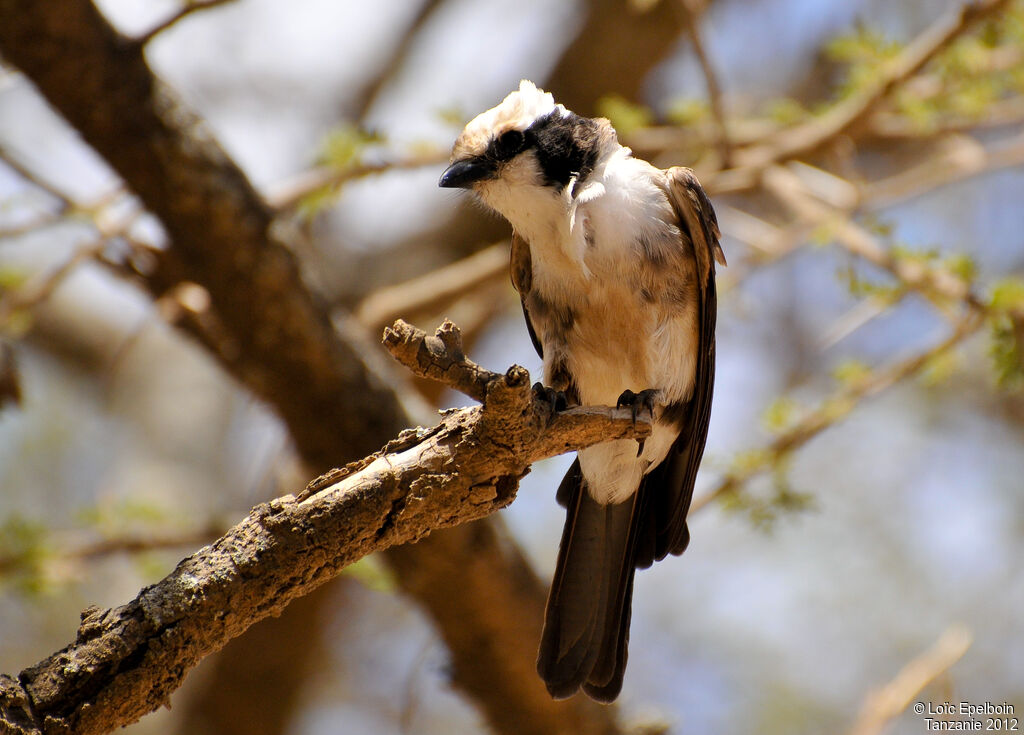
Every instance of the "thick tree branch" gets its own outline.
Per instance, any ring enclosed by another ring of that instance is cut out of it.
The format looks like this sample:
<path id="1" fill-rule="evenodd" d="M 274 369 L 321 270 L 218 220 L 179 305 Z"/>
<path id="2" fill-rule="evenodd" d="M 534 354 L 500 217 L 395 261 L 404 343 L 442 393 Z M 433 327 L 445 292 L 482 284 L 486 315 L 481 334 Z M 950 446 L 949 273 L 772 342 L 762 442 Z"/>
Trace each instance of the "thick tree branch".
<path id="1" fill-rule="evenodd" d="M 288 427 L 301 456 L 318 470 L 371 452 L 411 422 L 393 391 L 365 365 L 365 356 L 335 332 L 327 310 L 302 283 L 294 256 L 271 233 L 273 215 L 202 123 L 148 70 L 140 44 L 117 34 L 89 0 L 71 0 L 58 4 L 16 0 L 0 0 L 0 52 L 21 70 L 117 172 L 164 225 L 171 245 L 145 283 L 158 296 L 186 280 L 203 286 L 212 305 L 205 315 L 216 330 L 205 331 L 203 320 L 188 318 L 182 321 L 240 382 L 275 408 Z M 425 585 L 420 569 L 441 569 L 425 563 L 411 575 L 404 550 L 394 547 L 387 552 L 402 585 L 433 613 L 440 632 L 452 651 L 453 684 L 475 693 L 489 722 L 498 732 L 526 732 L 508 729 L 510 710 L 532 723 L 532 733 L 563 731 L 569 721 L 576 730 L 606 731 L 614 727 L 614 710 L 583 701 L 552 702 L 542 687 L 514 681 L 533 666 L 534 654 L 512 627 L 494 629 L 489 621 L 481 620 L 474 600 L 498 594 L 523 606 L 507 613 L 520 616 L 543 604 L 543 588 L 533 576 L 529 584 L 510 584 L 526 561 L 489 523 L 480 529 L 451 528 L 446 534 L 471 535 L 474 543 L 442 544 L 440 534 L 419 545 L 414 554 L 424 557 L 472 549 L 475 558 L 464 563 L 487 571 L 464 578 L 438 578 Z M 467 628 L 493 645 L 457 648 Z M 464 677 L 489 674 L 488 687 Z M 438 589 L 447 597 L 438 605 Z"/>
<path id="2" fill-rule="evenodd" d="M 436 529 L 462 524 L 492 513 L 513 501 L 518 483 L 533 461 L 611 439 L 644 437 L 650 433 L 649 417 L 634 422 L 627 408 L 582 407 L 552 414 L 549 403 L 534 396 L 527 371 L 515 365 L 503 375 L 486 371 L 464 358 L 458 331 L 449 322 L 433 338 L 399 321 L 386 340 L 396 357 L 420 373 L 481 396 L 483 406 L 447 412 L 437 426 L 406 431 L 378 452 L 316 481 L 298 496 L 288 495 L 260 505 L 221 538 L 181 562 L 172 573 L 120 608 L 86 611 L 73 644 L 0 684 L 0 725 L 15 733 L 106 733 L 164 705 L 194 664 L 264 617 L 279 614 L 289 602 L 330 580 L 345 566 L 374 551 L 422 538 Z"/>
<path id="3" fill-rule="evenodd" d="M 111 164 L 167 229 L 180 275 L 206 287 L 218 314 L 230 330 L 232 341 L 218 346 L 221 358 L 243 382 L 278 408 L 308 460 L 322 468 L 336 462 L 335 436 L 388 436 L 403 422 L 388 391 L 338 340 L 324 311 L 301 285 L 295 258 L 270 233 L 271 215 L 242 173 L 226 156 L 200 121 L 148 69 L 140 46 L 116 34 L 90 1 L 72 0 L 57 7 L 23 0 L 0 0 L 0 47 L 6 59 L 18 66 L 82 135 Z M 350 411 L 338 411 L 338 397 L 350 390 L 364 391 L 369 400 L 350 403 Z M 380 443 L 365 439 L 353 454 L 370 453 Z M 61 63 L 73 57 L 81 63 Z"/>

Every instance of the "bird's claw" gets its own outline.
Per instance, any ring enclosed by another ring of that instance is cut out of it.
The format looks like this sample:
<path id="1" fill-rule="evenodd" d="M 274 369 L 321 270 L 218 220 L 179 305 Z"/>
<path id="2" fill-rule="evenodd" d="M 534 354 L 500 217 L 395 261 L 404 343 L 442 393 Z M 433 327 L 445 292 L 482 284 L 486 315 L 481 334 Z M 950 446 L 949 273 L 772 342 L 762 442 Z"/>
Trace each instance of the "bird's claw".
<path id="1" fill-rule="evenodd" d="M 564 410 L 568 407 L 568 401 L 564 391 L 560 391 L 548 386 L 544 386 L 541 382 L 536 382 L 532 388 L 533 392 L 537 399 L 548 404 L 550 409 L 551 414 Z"/>
<path id="2" fill-rule="evenodd" d="M 655 401 L 659 391 L 656 389 L 648 389 L 635 393 L 631 390 L 627 389 L 620 396 L 617 401 L 616 407 L 619 408 L 629 406 L 632 420 L 634 427 L 639 413 L 642 409 L 647 409 L 653 421 Z M 637 457 L 642 455 L 645 443 L 645 439 L 637 439 L 638 444 Z"/>
<path id="3" fill-rule="evenodd" d="M 616 404 L 617 408 L 626 407 L 630 407 L 634 424 L 641 409 L 647 409 L 653 418 L 655 403 L 659 391 L 656 389 L 649 389 L 636 393 L 627 389 L 619 397 Z"/>

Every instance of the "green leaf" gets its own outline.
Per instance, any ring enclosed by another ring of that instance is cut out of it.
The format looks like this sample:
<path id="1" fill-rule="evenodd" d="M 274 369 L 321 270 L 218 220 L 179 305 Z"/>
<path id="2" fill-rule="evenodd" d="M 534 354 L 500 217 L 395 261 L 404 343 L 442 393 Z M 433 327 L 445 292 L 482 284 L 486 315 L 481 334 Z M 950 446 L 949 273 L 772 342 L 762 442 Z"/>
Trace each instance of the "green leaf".
<path id="1" fill-rule="evenodd" d="M 0 524 L 0 582 L 10 585 L 17 591 L 26 596 L 37 596 L 44 593 L 49 589 L 43 567 L 52 554 L 47 542 L 47 528 L 41 523 L 16 515 L 9 517 Z"/>
<path id="2" fill-rule="evenodd" d="M 936 130 L 940 117 L 940 112 L 934 100 L 924 98 L 908 90 L 901 90 L 895 97 L 895 108 L 906 120 L 918 134 L 924 134 Z"/>
<path id="3" fill-rule="evenodd" d="M 955 112 L 966 117 L 979 117 L 984 115 L 993 102 L 999 99 L 1000 95 L 999 85 L 994 78 L 984 77 L 960 86 L 956 93 L 950 97 L 949 106 Z"/>
<path id="4" fill-rule="evenodd" d="M 364 130 L 352 124 L 345 124 L 327 134 L 320 159 L 322 164 L 341 170 L 358 165 L 366 148 L 374 144 L 382 142 L 381 136 L 377 133 Z"/>
<path id="5" fill-rule="evenodd" d="M 435 112 L 436 117 L 443 123 L 461 129 L 465 124 L 469 117 L 462 108 L 452 107 L 439 108 Z"/>
<path id="6" fill-rule="evenodd" d="M 947 350 L 938 353 L 929 358 L 922 370 L 919 378 L 922 384 L 928 387 L 937 387 L 947 382 L 959 370 L 961 362 L 959 354 L 951 350 Z"/>
<path id="7" fill-rule="evenodd" d="M 29 277 L 29 273 L 24 270 L 11 265 L 0 265 L 0 294 L 6 291 L 15 290 L 21 287 L 26 282 Z"/>
<path id="8" fill-rule="evenodd" d="M 121 498 L 105 498 L 93 505 L 78 509 L 75 514 L 76 521 L 108 537 L 113 537 L 130 532 L 151 529 L 163 529 L 169 524 L 186 520 L 181 516 L 176 514 L 165 506 L 150 500 L 136 497 L 125 497 Z"/>
<path id="9" fill-rule="evenodd" d="M 297 206 L 297 212 L 300 217 L 306 220 L 311 220 L 318 214 L 323 211 L 332 204 L 335 199 L 336 193 L 336 187 L 329 185 L 325 185 L 314 190 L 302 197 Z"/>
<path id="10" fill-rule="evenodd" d="M 862 361 L 850 358 L 842 361 L 833 369 L 832 374 L 835 380 L 844 387 L 854 387 L 860 385 L 869 380 L 872 374 L 872 368 Z"/>
<path id="11" fill-rule="evenodd" d="M 796 401 L 786 396 L 780 396 L 767 406 L 763 412 L 761 418 L 762 423 L 767 430 L 774 434 L 781 434 L 793 425 L 802 409 Z"/>
<path id="12" fill-rule="evenodd" d="M 838 36 L 827 43 L 824 48 L 824 54 L 827 59 L 845 66 L 845 74 L 836 91 L 839 97 L 843 98 L 876 81 L 879 69 L 885 62 L 898 54 L 904 45 L 888 39 L 876 30 L 861 26 L 851 33 Z"/>
<path id="13" fill-rule="evenodd" d="M 1024 279 L 1017 277 L 1007 277 L 994 283 L 991 288 L 989 301 L 991 308 L 999 311 L 1024 310 Z"/>
<path id="14" fill-rule="evenodd" d="M 900 243 L 892 246 L 889 253 L 893 260 L 914 263 L 925 266 L 929 266 L 933 264 L 938 260 L 940 253 L 938 249 L 934 247 L 930 248 L 922 248 L 912 247 L 904 243 Z"/>
<path id="15" fill-rule="evenodd" d="M 374 554 L 364 557 L 342 570 L 342 574 L 352 577 L 368 588 L 379 592 L 394 593 L 397 589 L 397 582 L 388 567 L 383 564 L 378 555 Z"/>
<path id="16" fill-rule="evenodd" d="M 942 264 L 946 269 L 955 275 L 966 283 L 970 283 L 975 279 L 977 272 L 977 266 L 976 262 L 970 255 L 959 253 L 948 256 L 942 260 Z"/>
<path id="17" fill-rule="evenodd" d="M 34 322 L 33 315 L 30 309 L 24 308 L 19 308 L 8 313 L 4 322 L 0 323 L 0 331 L 9 338 L 17 340 L 26 336 L 32 329 Z"/>
<path id="18" fill-rule="evenodd" d="M 768 450 L 762 449 L 743 450 L 734 455 L 732 463 L 732 470 L 738 474 L 743 475 L 757 471 L 771 463 L 772 453 Z"/>
<path id="19" fill-rule="evenodd" d="M 877 214 L 868 212 L 864 214 L 860 219 L 860 224 L 871 233 L 883 238 L 891 238 L 894 231 L 894 225 L 892 221 L 880 218 Z"/>
<path id="20" fill-rule="evenodd" d="M 696 125 L 710 118 L 710 106 L 706 100 L 694 98 L 683 98 L 672 101 L 666 112 L 666 119 L 673 124 L 685 127 Z"/>
<path id="21" fill-rule="evenodd" d="M 902 283 L 888 284 L 876 283 L 863 279 L 855 267 L 851 263 L 837 269 L 836 275 L 840 282 L 844 283 L 852 296 L 859 298 L 869 297 L 883 300 L 887 303 L 894 303 L 902 297 L 905 289 Z"/>
<path id="22" fill-rule="evenodd" d="M 1024 389 L 1024 325 L 1016 321 L 1009 315 L 994 317 L 991 322 L 989 354 L 992 360 L 998 386 L 1005 391 L 1015 392 Z"/>
<path id="23" fill-rule="evenodd" d="M 827 218 L 815 226 L 809 235 L 809 239 L 811 243 L 819 247 L 824 247 L 833 241 L 839 226 L 843 223 L 843 218 L 838 215 L 834 215 Z"/>
<path id="24" fill-rule="evenodd" d="M 635 130 L 649 126 L 653 120 L 653 116 L 649 108 L 633 103 L 618 95 L 602 97 L 598 102 L 597 109 L 599 115 L 608 118 L 619 133 L 624 136 Z"/>
<path id="25" fill-rule="evenodd" d="M 808 493 L 796 491 L 793 487 L 789 478 L 790 462 L 790 453 L 770 454 L 768 461 L 771 466 L 772 492 L 766 496 L 747 491 L 733 490 L 724 494 L 721 499 L 722 506 L 727 512 L 744 515 L 755 529 L 765 532 L 771 532 L 778 518 L 784 513 L 801 512 L 814 508 L 814 496 Z"/>
<path id="26" fill-rule="evenodd" d="M 876 30 L 861 26 L 850 33 L 838 36 L 830 41 L 825 45 L 824 52 L 827 58 L 835 62 L 849 64 L 876 64 L 894 56 L 901 50 L 902 44 L 889 40 Z"/>
<path id="27" fill-rule="evenodd" d="M 797 100 L 787 97 L 783 97 L 772 100 L 768 103 L 766 113 L 771 120 L 783 125 L 789 125 L 797 123 L 807 119 L 811 114 L 809 110 L 801 103 Z"/>

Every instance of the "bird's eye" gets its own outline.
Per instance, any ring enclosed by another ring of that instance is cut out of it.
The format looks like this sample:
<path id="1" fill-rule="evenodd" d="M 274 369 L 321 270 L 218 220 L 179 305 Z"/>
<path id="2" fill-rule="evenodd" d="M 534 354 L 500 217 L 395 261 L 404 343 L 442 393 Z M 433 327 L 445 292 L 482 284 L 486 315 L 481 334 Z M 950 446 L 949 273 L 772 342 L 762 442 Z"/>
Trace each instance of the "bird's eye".
<path id="1" fill-rule="evenodd" d="M 510 159 L 520 152 L 524 146 L 524 135 L 522 131 L 513 129 L 505 132 L 494 142 L 494 152 L 497 159 L 502 161 Z"/>

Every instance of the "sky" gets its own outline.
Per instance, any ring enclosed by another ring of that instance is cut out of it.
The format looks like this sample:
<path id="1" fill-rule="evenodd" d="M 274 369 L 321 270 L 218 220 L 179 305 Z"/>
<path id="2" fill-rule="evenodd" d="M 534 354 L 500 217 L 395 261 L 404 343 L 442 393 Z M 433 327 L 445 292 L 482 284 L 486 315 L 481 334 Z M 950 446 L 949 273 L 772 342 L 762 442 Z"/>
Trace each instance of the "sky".
<path id="1" fill-rule="evenodd" d="M 902 385 L 875 399 L 793 457 L 790 481 L 815 499 L 809 511 L 782 517 L 770 533 L 714 506 L 693 517 L 691 549 L 637 576 L 629 666 L 621 702 L 627 717 L 663 716 L 690 734 L 843 731 L 853 720 L 864 697 L 953 624 L 965 624 L 975 635 L 970 652 L 950 675 L 949 689 L 962 699 L 1024 701 L 1024 571 L 1022 428 L 1001 416 L 986 372 L 984 339 L 971 340 L 952 386 Z M 239 514 L 269 491 L 276 461 L 288 451 L 277 422 L 153 319 L 144 300 L 86 268 L 58 294 L 136 336 L 108 383 L 98 388 L 38 355 L 29 359 L 30 410 L 0 421 L 0 478 L 20 511 L 63 516 L 100 486 L 113 498 L 145 486 L 150 501 Z M 186 20 L 152 44 L 148 58 L 158 73 L 204 116 L 224 146 L 258 186 L 269 189 L 311 166 L 362 76 L 380 60 L 418 6 L 410 0 L 378 2 L 243 0 Z M 829 392 L 828 366 L 853 357 L 875 365 L 937 341 L 947 325 L 915 297 L 832 347 L 805 349 L 855 304 L 835 278 L 847 259 L 830 248 L 809 249 L 761 271 L 721 298 L 716 396 L 700 491 L 709 488 L 736 452 L 768 441 L 760 416 L 782 391 L 812 405 Z M 494 104 L 523 77 L 543 79 L 577 21 L 577 2 L 452 0 L 424 31 L 406 68 L 385 91 L 368 119 L 399 146 L 426 140 L 446 147 L 458 132 L 439 112 L 456 108 L 468 117 Z M 335 733 L 339 719 L 377 733 L 399 732 L 411 705 L 424 732 L 476 732 L 478 715 L 445 687 L 444 652 L 421 615 L 393 594 L 356 589 L 347 618 L 332 625 L 337 671 L 316 686 L 296 734 Z M 704 34 L 730 103 L 743 110 L 797 86 L 820 43 L 861 19 L 899 38 L 917 32 L 952 2 L 717 0 L 705 20 Z M 939 191 L 881 213 L 907 243 L 976 255 L 983 275 L 1021 268 L 1019 213 L 1024 175 L 1008 170 Z M 362 181 L 345 192 L 331 216 L 339 241 L 365 251 L 381 249 L 449 213 L 461 195 L 436 189 L 437 169 Z M 110 188 L 112 175 L 61 126 L 21 81 L 0 83 L 0 136 L 78 193 Z M 552 496 L 569 457 L 537 465 L 503 516 L 543 577 L 551 574 L 562 518 Z M 473 358 L 496 370 L 515 363 L 540 368 L 519 314 L 509 313 L 475 346 Z M 650 101 L 703 95 L 703 79 L 683 46 L 649 81 Z M 60 601 L 117 604 L 138 587 L 128 562 L 108 565 Z M 72 228 L 2 250 L 3 262 L 55 263 L 82 234 Z M 139 32 L 171 9 L 171 3 L 107 0 L 99 4 L 127 31 Z M 0 595 L 0 639 L 12 640 L 39 623 L 33 610 Z M 0 654 L 3 671 L 31 662 L 13 658 L 52 649 L 50 638 Z M 40 627 L 60 641 L 74 626 L 55 606 Z M 405 710 L 381 695 L 404 682 L 412 693 Z M 242 487 L 229 498 L 210 497 L 225 477 L 240 477 Z M 905 714 L 895 732 L 922 732 L 921 720 Z M 58 461 L 33 449 L 46 441 L 62 447 Z M 19 194 L 16 183 L 0 178 L 0 199 Z M 139 732 L 158 731 L 165 713 L 144 721 Z M 723 245 L 730 260 L 745 250 L 728 237 Z"/>

